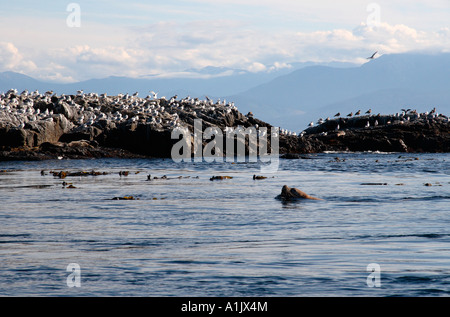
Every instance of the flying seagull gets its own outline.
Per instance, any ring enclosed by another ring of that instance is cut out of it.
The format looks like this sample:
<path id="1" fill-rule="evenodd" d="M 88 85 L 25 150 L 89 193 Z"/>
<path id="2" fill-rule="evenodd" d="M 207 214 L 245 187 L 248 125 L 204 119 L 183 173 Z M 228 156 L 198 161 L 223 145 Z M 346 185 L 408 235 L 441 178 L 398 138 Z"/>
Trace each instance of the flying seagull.
<path id="1" fill-rule="evenodd" d="M 375 52 L 369 57 L 366 59 L 374 59 L 374 56 L 379 52 L 377 51 Z"/>

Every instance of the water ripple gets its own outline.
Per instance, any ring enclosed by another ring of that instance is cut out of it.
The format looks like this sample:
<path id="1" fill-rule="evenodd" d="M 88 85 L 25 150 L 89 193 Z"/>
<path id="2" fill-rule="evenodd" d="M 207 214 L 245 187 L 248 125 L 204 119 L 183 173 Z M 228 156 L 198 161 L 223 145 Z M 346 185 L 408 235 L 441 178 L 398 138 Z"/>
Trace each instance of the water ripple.
<path id="1" fill-rule="evenodd" d="M 160 159 L 120 160 L 116 159 L 28 162 L 3 162 L 1 168 L 9 171 L 0 175 L 0 216 L 1 220 L 0 251 L 2 270 L 0 277 L 0 295 L 12 296 L 46 295 L 69 296 L 244 296 L 445 296 L 450 295 L 448 211 L 450 176 L 450 154 L 348 153 L 315 154 L 300 160 L 280 160 L 279 171 L 263 180 L 253 180 L 252 176 L 261 174 L 257 163 L 192 163 L 182 164 Z M 286 202 L 275 199 L 284 184 L 325 200 Z M 75 188 L 63 188 L 63 180 L 48 174 L 49 170 L 102 171 L 106 175 L 66 178 Z M 375 290 L 366 285 L 368 263 L 380 263 L 383 287 Z M 76 290 L 66 287 L 68 263 L 77 263 L 81 266 L 82 287 Z M 229 175 L 234 178 L 223 181 L 209 181 L 213 175 Z M 133 196 L 136 200 L 112 200 L 123 196 Z M 123 169 L 130 171 L 129 176 L 118 176 Z M 159 178 L 147 182 L 148 174 Z M 365 186 L 360 184 L 388 184 L 381 186 Z M 41 170 L 47 171 L 47 175 L 41 176 Z"/>

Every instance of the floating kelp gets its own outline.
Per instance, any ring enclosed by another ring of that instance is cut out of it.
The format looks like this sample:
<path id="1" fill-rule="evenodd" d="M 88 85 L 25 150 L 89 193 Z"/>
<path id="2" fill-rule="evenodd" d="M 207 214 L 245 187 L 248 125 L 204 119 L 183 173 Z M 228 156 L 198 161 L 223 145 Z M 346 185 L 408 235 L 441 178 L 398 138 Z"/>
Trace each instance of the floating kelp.
<path id="1" fill-rule="evenodd" d="M 211 181 L 216 180 L 232 179 L 234 177 L 228 176 L 214 176 L 210 178 Z"/>
<path id="2" fill-rule="evenodd" d="M 253 175 L 253 180 L 260 180 L 265 179 L 268 177 L 262 176 Z"/>
<path id="3" fill-rule="evenodd" d="M 90 172 L 84 171 L 73 172 L 63 171 L 58 171 L 60 172 L 54 171 L 50 171 L 49 173 L 53 175 L 55 177 L 63 178 L 68 177 L 72 177 L 89 176 L 93 176 L 106 175 L 109 173 L 104 172 L 88 171 Z M 43 176 L 45 175 L 45 171 L 41 171 L 41 175 Z"/>
<path id="4" fill-rule="evenodd" d="M 125 196 L 121 197 L 115 197 L 111 199 L 113 200 L 139 200 L 139 198 L 136 198 L 132 196 Z"/>

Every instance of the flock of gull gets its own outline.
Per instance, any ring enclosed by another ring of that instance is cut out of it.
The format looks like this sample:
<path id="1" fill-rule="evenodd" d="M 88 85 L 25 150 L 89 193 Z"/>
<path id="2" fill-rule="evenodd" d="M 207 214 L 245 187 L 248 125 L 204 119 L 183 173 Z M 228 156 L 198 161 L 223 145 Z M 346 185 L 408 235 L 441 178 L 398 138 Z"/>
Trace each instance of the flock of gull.
<path id="1" fill-rule="evenodd" d="M 52 90 L 41 94 L 38 90 L 30 92 L 26 89 L 20 93 L 15 89 L 11 89 L 4 93 L 0 93 L 0 125 L 8 125 L 14 128 L 29 128 L 34 122 L 53 121 L 54 115 L 62 113 L 69 120 L 71 127 L 79 130 L 88 129 L 92 126 L 103 126 L 108 125 L 113 127 L 122 124 L 131 124 L 135 123 L 151 125 L 154 129 L 173 129 L 184 126 L 183 121 L 186 117 L 206 119 L 219 119 L 231 113 L 237 114 L 238 110 L 234 103 L 219 99 L 214 101 L 206 95 L 204 99 L 186 97 L 179 100 L 177 95 L 170 98 L 163 96 L 158 99 L 158 93 L 152 91 L 144 98 L 139 97 L 139 93 L 129 94 L 121 94 L 110 96 L 106 94 L 86 93 L 82 90 L 77 91 L 77 95 L 56 95 Z M 296 133 L 287 129 L 279 129 L 281 135 L 296 136 Z M 250 111 L 245 117 L 254 117 Z M 225 132 L 234 127 L 225 127 Z M 235 128 L 242 129 L 242 125 Z M 258 125 L 254 126 L 258 129 Z"/>
<path id="2" fill-rule="evenodd" d="M 85 93 L 81 90 L 75 95 L 63 95 L 58 96 L 50 90 L 42 94 L 37 91 L 30 92 L 26 90 L 19 94 L 17 90 L 12 89 L 0 95 L 0 122 L 8 123 L 14 127 L 21 128 L 36 121 L 52 121 L 55 113 L 62 113 L 76 126 L 86 128 L 96 124 L 103 120 L 110 124 L 133 123 L 143 123 L 152 125 L 156 128 L 174 128 L 182 125 L 180 118 L 180 113 L 186 113 L 195 117 L 207 113 L 215 117 L 228 114 L 237 109 L 233 102 L 229 102 L 220 99 L 215 102 L 206 96 L 204 100 L 188 97 L 178 100 L 176 95 L 168 99 L 164 97 L 158 98 L 157 93 L 152 91 L 144 98 L 140 98 L 137 92 L 133 94 L 119 94 L 115 96 L 108 96 L 107 94 Z"/>
<path id="3" fill-rule="evenodd" d="M 11 89 L 4 93 L 0 93 L 0 124 L 7 125 L 14 128 L 26 128 L 34 122 L 53 121 L 54 115 L 63 113 L 72 126 L 81 129 L 85 129 L 91 126 L 107 124 L 111 125 L 140 123 L 152 125 L 156 129 L 172 129 L 183 126 L 183 120 L 186 116 L 201 118 L 219 119 L 226 115 L 238 110 L 234 103 L 219 99 L 215 101 L 205 95 L 205 99 L 186 97 L 179 100 L 177 95 L 170 98 L 162 97 L 158 98 L 158 94 L 151 90 L 145 98 L 140 98 L 138 92 L 131 94 L 119 94 L 111 97 L 106 94 L 88 93 L 79 90 L 76 95 L 56 95 L 52 90 L 41 94 L 38 90 L 31 92 L 25 90 L 20 93 L 15 89 Z M 366 119 L 365 128 L 394 123 L 400 123 L 422 119 L 432 120 L 438 118 L 449 123 L 449 118 L 437 112 L 435 108 L 428 112 L 421 113 L 411 109 L 405 109 L 393 115 L 385 116 L 381 121 L 381 114 L 373 115 L 371 108 L 361 115 L 361 110 L 347 114 L 346 118 L 342 118 L 340 113 L 335 114 L 333 119 L 327 118 L 320 118 L 317 122 L 318 126 L 331 121 L 342 122 L 357 117 L 362 120 Z M 280 129 L 280 134 L 296 137 L 297 133 L 284 129 Z M 314 127 L 316 123 L 310 122 L 309 127 Z M 246 117 L 253 116 L 249 112 Z M 336 130 L 340 128 L 337 123 Z M 300 135 L 305 134 L 304 130 Z"/>
<path id="4" fill-rule="evenodd" d="M 435 107 L 430 111 L 428 111 L 421 113 L 416 110 L 410 109 L 401 109 L 401 111 L 396 113 L 392 115 L 384 115 L 384 117 L 389 119 L 380 122 L 376 119 L 383 117 L 382 116 L 379 112 L 376 116 L 372 114 L 372 109 L 367 110 L 364 115 L 361 115 L 361 110 L 356 111 L 355 113 L 351 112 L 347 114 L 345 119 L 349 119 L 353 117 L 357 117 L 362 120 L 366 118 L 365 127 L 368 128 L 372 126 L 376 127 L 381 124 L 385 124 L 388 125 L 396 123 L 402 124 L 403 123 L 421 119 L 426 120 L 431 120 L 440 119 L 446 122 L 450 122 L 449 118 L 446 116 L 437 112 L 436 107 Z M 319 118 L 316 124 L 321 125 L 332 120 L 338 120 L 340 121 L 342 118 L 340 111 L 334 115 L 335 119 L 330 119 L 330 117 L 325 119 Z M 314 127 L 315 123 L 313 121 L 308 124 L 309 127 Z M 337 130 L 339 130 L 339 125 L 337 125 Z M 375 120 L 370 120 L 371 118 L 375 118 Z"/>

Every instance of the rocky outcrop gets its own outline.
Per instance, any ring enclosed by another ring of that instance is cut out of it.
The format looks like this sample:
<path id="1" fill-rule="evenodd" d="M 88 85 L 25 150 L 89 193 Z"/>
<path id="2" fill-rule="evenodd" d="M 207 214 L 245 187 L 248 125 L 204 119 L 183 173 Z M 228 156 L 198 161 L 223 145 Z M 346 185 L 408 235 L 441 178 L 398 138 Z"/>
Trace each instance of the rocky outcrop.
<path id="1" fill-rule="evenodd" d="M 15 127 L 10 124 L 0 126 L 0 146 L 19 147 L 30 147 L 28 148 L 36 147 L 43 143 L 48 142 L 52 143 L 57 142 L 63 134 L 69 131 L 74 126 L 64 115 L 56 114 L 41 121 L 28 122 L 22 127 Z"/>
<path id="2" fill-rule="evenodd" d="M 311 130 L 300 136 L 298 144 L 298 153 L 314 153 L 330 151 L 354 151 L 407 152 L 430 152 L 434 153 L 439 152 L 450 152 L 450 124 L 447 118 L 441 117 L 430 119 L 392 122 L 388 124 L 380 124 L 376 126 L 350 126 L 344 129 L 323 130 L 319 129 Z M 360 119 L 361 123 L 368 120 L 364 119 Z"/>
<path id="3" fill-rule="evenodd" d="M 176 95 L 170 99 L 150 97 L 141 98 L 136 95 L 109 96 L 96 94 L 60 95 L 25 91 L 20 94 L 16 90 L 12 90 L 0 95 L 0 160 L 99 157 L 171 157 L 173 146 L 180 140 L 172 138 L 172 131 L 177 128 L 184 128 L 187 134 L 193 152 L 195 138 L 199 137 L 203 149 L 212 139 L 201 138 L 195 128 L 195 119 L 202 119 L 201 135 L 209 128 L 216 128 L 222 132 L 213 138 L 222 136 L 223 153 L 212 153 L 224 156 L 230 149 L 236 154 L 236 148 L 227 149 L 227 129 L 257 133 L 259 140 L 262 128 L 266 128 L 267 150 L 271 150 L 271 125 L 256 118 L 250 113 L 243 115 L 232 102 L 205 100 L 187 97 L 179 100 Z M 450 152 L 450 125 L 448 117 L 431 112 L 430 114 L 407 113 L 387 116 L 365 116 L 328 120 L 317 126 L 306 129 L 298 136 L 282 129 L 277 135 L 279 143 L 279 153 L 286 158 L 305 158 L 299 154 L 332 151 L 432 152 Z M 255 138 L 245 137 L 245 153 L 249 153 L 249 149 L 257 148 Z M 232 134 L 233 142 L 237 142 L 237 136 Z"/>
<path id="4" fill-rule="evenodd" d="M 170 157 L 173 146 L 179 139 L 172 139 L 172 131 L 176 128 L 186 128 L 193 139 L 195 133 L 193 124 L 197 118 L 202 120 L 202 133 L 208 128 L 215 127 L 223 132 L 224 155 L 226 151 L 226 127 L 245 129 L 252 128 L 258 129 L 264 127 L 270 129 L 271 125 L 255 118 L 251 114 L 243 115 L 233 104 L 222 101 L 213 102 L 208 98 L 204 100 L 189 98 L 179 99 L 175 96 L 169 99 L 163 98 L 156 99 L 152 97 L 140 98 L 136 95 L 127 95 L 110 96 L 93 94 L 63 95 L 59 96 L 49 93 L 44 94 L 23 92 L 19 95 L 16 90 L 12 90 L 0 95 L 0 159 L 31 158 L 35 159 L 53 157 L 78 158 L 84 155 L 88 157 L 109 157 L 108 148 L 112 155 Z M 289 151 L 284 146 L 292 146 L 285 137 L 280 143 L 280 151 Z M 246 154 L 253 141 L 246 137 L 245 142 Z M 203 140 L 200 135 L 202 146 L 210 140 Z M 270 149 L 270 138 L 268 138 L 268 148 Z"/>

